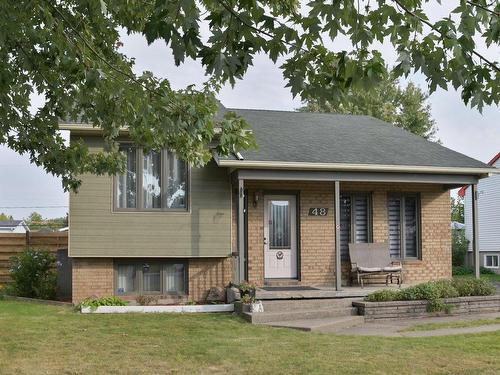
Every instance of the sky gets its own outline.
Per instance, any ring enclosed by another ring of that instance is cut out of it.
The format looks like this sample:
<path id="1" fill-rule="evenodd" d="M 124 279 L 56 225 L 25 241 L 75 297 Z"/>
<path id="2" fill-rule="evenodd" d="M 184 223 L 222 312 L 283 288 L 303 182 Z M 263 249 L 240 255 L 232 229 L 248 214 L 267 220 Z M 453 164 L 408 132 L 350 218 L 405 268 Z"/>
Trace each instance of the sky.
<path id="1" fill-rule="evenodd" d="M 496 153 L 500 152 L 500 110 L 499 106 L 485 107 L 482 114 L 468 107 L 461 101 L 460 94 L 452 89 L 448 91 L 438 89 L 429 99 L 432 109 L 432 115 L 439 129 L 437 134 L 444 146 L 485 162 L 489 161 Z M 42 169 L 31 164 L 26 156 L 21 156 L 0 145 L 0 211 L 11 215 L 15 218 L 25 218 L 34 210 L 48 218 L 65 216 L 68 210 L 68 194 L 64 192 L 59 179 L 45 173 Z M 218 97 L 225 106 L 231 108 L 254 108 L 261 109 L 294 110 L 301 106 L 300 100 L 293 97 L 286 87 L 279 68 L 264 56 L 258 56 L 246 76 L 233 87 L 224 86 Z M 148 70 L 159 76 L 169 79 L 173 88 L 180 89 L 192 84 L 200 84 L 205 80 L 204 71 L 199 63 L 189 60 L 179 67 L 175 66 L 170 50 L 160 41 L 148 46 L 144 38 L 138 35 L 123 35 L 123 52 L 136 59 L 135 72 Z M 396 58 L 392 46 L 380 44 L 379 48 L 390 65 Z M 494 60 L 498 60 L 498 51 L 481 47 L 480 51 Z M 409 78 L 415 83 L 425 89 L 425 82 L 419 74 Z M 441 8 L 432 8 L 430 13 L 439 16 L 446 12 Z M 342 48 L 345 41 L 340 41 L 337 47 Z"/>

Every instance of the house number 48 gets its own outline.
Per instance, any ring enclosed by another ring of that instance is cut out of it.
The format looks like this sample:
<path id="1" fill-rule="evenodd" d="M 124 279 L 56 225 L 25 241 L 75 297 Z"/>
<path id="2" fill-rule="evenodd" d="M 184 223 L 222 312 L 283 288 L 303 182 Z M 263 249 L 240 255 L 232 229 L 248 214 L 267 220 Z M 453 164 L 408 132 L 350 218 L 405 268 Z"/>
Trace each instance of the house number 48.
<path id="1" fill-rule="evenodd" d="M 328 208 L 322 207 L 317 207 L 313 208 L 310 208 L 309 211 L 309 216 L 327 216 L 328 212 Z"/>

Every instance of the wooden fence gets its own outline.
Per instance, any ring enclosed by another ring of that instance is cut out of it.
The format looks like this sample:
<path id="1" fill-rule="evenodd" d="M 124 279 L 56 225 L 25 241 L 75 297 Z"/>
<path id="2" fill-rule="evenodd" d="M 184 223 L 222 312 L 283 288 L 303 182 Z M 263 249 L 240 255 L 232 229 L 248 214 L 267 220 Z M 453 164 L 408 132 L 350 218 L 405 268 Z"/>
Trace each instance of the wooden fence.
<path id="1" fill-rule="evenodd" d="M 20 253 L 28 247 L 39 249 L 45 249 L 51 251 L 55 256 L 58 249 L 67 249 L 68 245 L 68 232 L 53 232 L 49 233 L 31 232 L 27 232 L 26 234 L 12 233 L 0 233 L 0 285 L 10 281 L 9 273 L 10 263 L 10 258 Z"/>

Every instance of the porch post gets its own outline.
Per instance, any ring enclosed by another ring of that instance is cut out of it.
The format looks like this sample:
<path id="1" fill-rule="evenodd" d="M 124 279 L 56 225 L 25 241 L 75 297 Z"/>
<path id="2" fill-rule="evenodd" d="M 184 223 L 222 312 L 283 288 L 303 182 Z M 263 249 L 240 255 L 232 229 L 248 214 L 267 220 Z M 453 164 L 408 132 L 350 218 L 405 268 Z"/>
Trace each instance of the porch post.
<path id="1" fill-rule="evenodd" d="M 473 243 L 472 243 L 474 262 L 474 273 L 476 278 L 480 279 L 480 262 L 479 243 L 479 239 L 478 216 L 478 210 L 477 203 L 478 199 L 477 184 L 471 185 L 472 207 L 472 223 Z"/>
<path id="2" fill-rule="evenodd" d="M 336 269 L 335 271 L 336 289 L 337 291 L 341 290 L 341 265 L 340 242 L 340 183 L 337 179 L 334 184 L 335 184 L 334 194 L 335 222 L 335 265 Z"/>
<path id="3" fill-rule="evenodd" d="M 244 208 L 244 179 L 238 179 L 238 226 L 237 230 L 238 242 L 238 270 L 237 274 L 238 282 L 241 282 L 245 280 L 245 249 L 244 216 L 245 215 Z"/>

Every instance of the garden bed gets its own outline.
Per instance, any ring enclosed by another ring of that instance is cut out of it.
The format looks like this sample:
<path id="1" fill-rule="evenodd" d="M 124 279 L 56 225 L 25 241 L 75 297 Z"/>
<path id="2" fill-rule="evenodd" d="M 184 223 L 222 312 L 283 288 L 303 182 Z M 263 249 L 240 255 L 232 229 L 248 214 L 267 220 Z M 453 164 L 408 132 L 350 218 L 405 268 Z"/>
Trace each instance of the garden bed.
<path id="1" fill-rule="evenodd" d="M 100 314 L 115 313 L 205 313 L 228 312 L 234 312 L 234 304 L 211 304 L 209 305 L 174 305 L 164 306 L 160 305 L 140 306 L 97 306 L 99 307 L 81 306 L 81 313 L 96 313 Z"/>
<path id="2" fill-rule="evenodd" d="M 500 295 L 494 295 L 492 296 L 472 296 L 466 297 L 446 298 L 441 301 L 446 305 L 449 306 L 446 311 L 434 312 L 428 312 L 428 300 L 406 301 L 370 302 L 353 302 L 353 306 L 358 307 L 358 313 L 365 316 L 365 320 L 390 319 L 400 319 L 430 317 L 436 316 L 455 315 L 481 313 L 500 312 Z"/>

